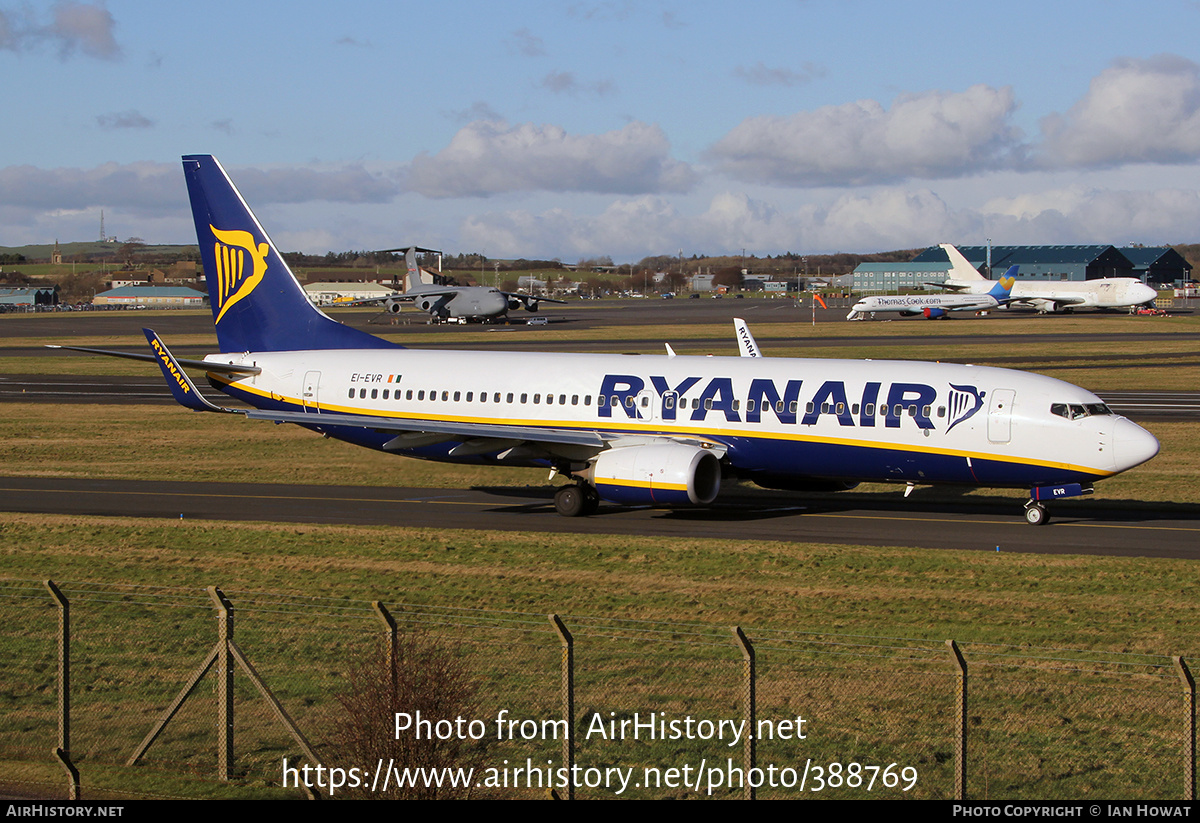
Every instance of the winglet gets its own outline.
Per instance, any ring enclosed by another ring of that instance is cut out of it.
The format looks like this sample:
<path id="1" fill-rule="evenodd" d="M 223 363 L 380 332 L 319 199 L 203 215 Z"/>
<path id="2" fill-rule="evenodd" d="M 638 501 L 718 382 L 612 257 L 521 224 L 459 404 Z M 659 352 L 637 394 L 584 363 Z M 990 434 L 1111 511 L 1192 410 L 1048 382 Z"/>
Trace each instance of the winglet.
<path id="1" fill-rule="evenodd" d="M 734 318 L 735 330 L 740 350 L 741 357 L 761 357 L 762 353 L 748 327 L 745 321 L 741 318 Z"/>
<path id="2" fill-rule="evenodd" d="M 202 411 L 233 412 L 212 404 L 200 394 L 195 385 L 186 374 L 182 367 L 156 333 L 150 329 L 142 329 L 153 351 L 172 394 L 178 403 L 190 409 Z"/>

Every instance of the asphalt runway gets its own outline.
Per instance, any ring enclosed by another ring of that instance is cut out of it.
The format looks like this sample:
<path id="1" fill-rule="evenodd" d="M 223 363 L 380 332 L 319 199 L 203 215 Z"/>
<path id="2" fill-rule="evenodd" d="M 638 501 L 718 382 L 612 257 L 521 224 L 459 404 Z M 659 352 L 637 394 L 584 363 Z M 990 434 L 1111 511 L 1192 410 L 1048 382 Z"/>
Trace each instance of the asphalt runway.
<path id="1" fill-rule="evenodd" d="M 767 501 L 737 493 L 709 508 L 666 510 L 602 505 L 598 514 L 584 518 L 562 518 L 555 513 L 551 490 L 514 488 L 435 489 L 99 480 L 56 478 L 0 477 L 0 509 L 17 512 L 216 520 L 356 524 L 512 531 L 686 537 L 702 536 L 749 542 L 778 541 L 1049 554 L 1164 557 L 1194 559 L 1200 557 L 1200 511 L 1153 511 L 1119 506 L 1073 506 L 1068 500 L 1051 509 L 1051 524 L 1036 528 L 1025 523 L 1019 500 L 924 503 L 919 491 L 903 502 L 850 493 L 841 501 L 775 497 Z"/>

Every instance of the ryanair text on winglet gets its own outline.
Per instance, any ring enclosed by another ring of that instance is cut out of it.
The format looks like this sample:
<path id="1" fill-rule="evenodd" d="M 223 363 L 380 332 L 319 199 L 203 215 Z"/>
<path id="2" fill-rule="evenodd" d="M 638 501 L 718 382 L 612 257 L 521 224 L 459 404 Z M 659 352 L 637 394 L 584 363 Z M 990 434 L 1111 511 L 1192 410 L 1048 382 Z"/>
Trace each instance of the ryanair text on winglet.
<path id="1" fill-rule="evenodd" d="M 156 338 L 150 342 L 156 352 L 178 384 L 181 389 L 186 393 L 190 393 L 190 388 L 187 381 L 183 377 L 175 365 L 171 356 L 163 348 Z"/>

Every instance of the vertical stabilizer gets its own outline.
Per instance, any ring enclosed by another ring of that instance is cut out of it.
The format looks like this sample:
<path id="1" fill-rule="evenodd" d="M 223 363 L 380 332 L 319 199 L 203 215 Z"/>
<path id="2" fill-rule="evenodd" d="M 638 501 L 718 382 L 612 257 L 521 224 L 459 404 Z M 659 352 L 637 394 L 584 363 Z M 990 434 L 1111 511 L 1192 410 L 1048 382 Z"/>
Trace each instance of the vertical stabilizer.
<path id="1" fill-rule="evenodd" d="M 313 306 L 283 259 L 218 161 L 210 155 L 183 156 L 183 164 L 220 350 L 225 352 L 384 348 L 395 345 L 337 322 Z"/>
<path id="2" fill-rule="evenodd" d="M 944 250 L 948 257 L 952 267 L 947 278 L 956 281 L 981 281 L 986 279 L 975 267 L 971 265 L 955 246 L 948 244 L 940 244 L 940 248 Z"/>

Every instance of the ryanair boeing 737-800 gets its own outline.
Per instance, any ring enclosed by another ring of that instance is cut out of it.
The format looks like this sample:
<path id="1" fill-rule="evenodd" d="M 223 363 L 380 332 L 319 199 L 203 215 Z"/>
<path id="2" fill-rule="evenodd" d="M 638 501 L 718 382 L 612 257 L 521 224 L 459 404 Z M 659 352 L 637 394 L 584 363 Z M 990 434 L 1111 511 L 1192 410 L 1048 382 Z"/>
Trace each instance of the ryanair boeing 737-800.
<path id="1" fill-rule="evenodd" d="M 748 479 L 762 486 L 800 491 L 847 489 L 862 481 L 1026 488 L 1031 491 L 1025 517 L 1033 524 L 1046 522 L 1045 500 L 1090 493 L 1093 483 L 1148 461 L 1159 451 L 1156 439 L 1133 422 L 1113 414 L 1097 395 L 1056 379 L 1010 370 L 938 363 L 735 357 L 647 356 L 594 354 L 428 351 L 409 349 L 341 324 L 311 305 L 293 275 L 215 157 L 200 155 L 182 158 L 221 352 L 199 360 L 177 360 L 152 330 L 146 332 L 154 354 L 176 399 L 191 409 L 241 413 L 250 418 L 290 423 L 354 444 L 421 459 L 546 467 L 568 479 L 554 496 L 558 512 L 569 517 L 594 512 L 600 501 L 656 506 L 709 505 L 718 495 L 723 477 Z M 183 368 L 201 368 L 214 387 L 251 405 L 252 411 L 222 409 L 199 395 Z"/>

